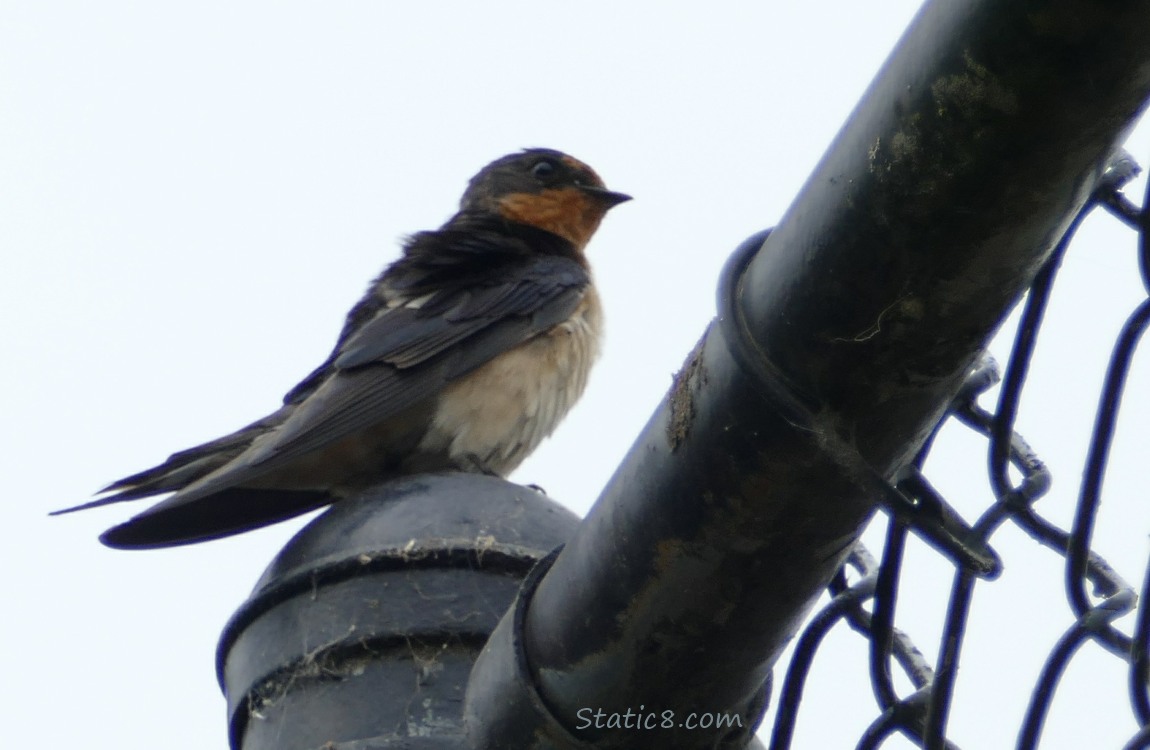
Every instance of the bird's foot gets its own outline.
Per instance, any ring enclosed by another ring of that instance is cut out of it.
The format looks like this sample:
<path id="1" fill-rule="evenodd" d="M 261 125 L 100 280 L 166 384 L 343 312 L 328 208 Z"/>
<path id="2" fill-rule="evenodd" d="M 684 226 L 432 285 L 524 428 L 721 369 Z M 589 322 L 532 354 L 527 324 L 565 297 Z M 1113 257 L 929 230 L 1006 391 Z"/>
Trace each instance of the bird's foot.
<path id="1" fill-rule="evenodd" d="M 460 468 L 465 471 L 473 473 L 480 473 L 485 475 L 499 478 L 503 478 L 501 474 L 490 468 L 489 465 L 474 454 L 468 454 L 460 460 Z"/>

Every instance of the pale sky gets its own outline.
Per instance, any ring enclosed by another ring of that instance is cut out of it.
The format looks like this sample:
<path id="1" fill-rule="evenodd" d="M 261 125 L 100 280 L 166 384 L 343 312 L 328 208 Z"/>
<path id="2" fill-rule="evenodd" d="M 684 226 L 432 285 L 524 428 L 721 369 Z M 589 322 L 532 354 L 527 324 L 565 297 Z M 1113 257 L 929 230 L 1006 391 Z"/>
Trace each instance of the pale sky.
<path id="1" fill-rule="evenodd" d="M 2 562 L 8 571 L 3 623 L 5 747 L 197 750 L 226 747 L 225 705 L 214 678 L 214 649 L 222 626 L 303 519 L 209 544 L 141 554 L 107 550 L 95 536 L 144 507 L 136 503 L 50 520 L 47 511 L 85 501 L 100 486 L 267 413 L 330 349 L 345 313 L 408 233 L 437 226 L 452 213 L 466 181 L 480 166 L 505 153 L 534 145 L 562 149 L 594 166 L 611 187 L 636 197 L 610 214 L 589 250 L 609 318 L 606 348 L 581 404 L 512 479 L 539 485 L 578 513 L 585 512 L 668 387 L 671 378 L 713 314 L 717 271 L 738 242 L 782 215 L 917 8 L 918 2 L 692 3 L 270 3 L 37 2 L 9 0 L 0 12 L 0 240 L 6 271 L 0 279 L 2 463 L 8 496 Z M 1123 319 L 1141 298 L 1133 233 L 1102 215 L 1088 222 L 1064 266 L 1018 427 L 1055 472 L 1055 488 L 1039 510 L 1068 524 L 1107 352 Z M 952 717 L 952 738 L 963 748 L 1011 748 L 1041 662 L 1072 620 L 1063 596 L 1059 559 L 1010 528 L 994 540 L 1008 567 L 1002 581 L 978 586 Z M 1141 429 L 1150 419 L 1146 366 L 1135 366 L 1107 480 L 1095 547 L 1137 587 L 1150 550 Z M 865 642 L 844 628 L 832 634 L 811 677 L 794 748 L 850 748 L 877 713 L 867 677 Z M 1136 729 L 1126 696 L 1124 665 L 1088 645 L 1059 690 L 1042 748 L 1120 747 Z M 953 570 L 937 554 L 912 541 L 897 622 L 934 661 Z M 948 430 L 927 472 L 969 519 L 989 503 L 983 443 Z M 1141 162 L 1150 162 L 1150 129 L 1142 127 L 1128 145 Z M 877 555 L 883 536 L 878 528 L 866 537 Z M 1128 193 L 1140 201 L 1142 179 Z"/>

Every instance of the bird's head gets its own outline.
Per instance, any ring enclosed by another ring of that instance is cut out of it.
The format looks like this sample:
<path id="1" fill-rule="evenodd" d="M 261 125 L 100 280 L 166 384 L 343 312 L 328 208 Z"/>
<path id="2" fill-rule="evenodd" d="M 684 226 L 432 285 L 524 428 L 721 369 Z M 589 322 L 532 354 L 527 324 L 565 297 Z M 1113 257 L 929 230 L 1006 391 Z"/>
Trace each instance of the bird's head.
<path id="1" fill-rule="evenodd" d="M 533 226 L 565 238 L 582 251 L 609 208 L 631 199 L 628 195 L 608 190 L 599 176 L 589 167 L 575 158 L 555 150 L 536 148 L 503 157 L 488 165 L 472 179 L 461 201 L 461 212 L 475 214 L 496 214 L 511 222 Z"/>

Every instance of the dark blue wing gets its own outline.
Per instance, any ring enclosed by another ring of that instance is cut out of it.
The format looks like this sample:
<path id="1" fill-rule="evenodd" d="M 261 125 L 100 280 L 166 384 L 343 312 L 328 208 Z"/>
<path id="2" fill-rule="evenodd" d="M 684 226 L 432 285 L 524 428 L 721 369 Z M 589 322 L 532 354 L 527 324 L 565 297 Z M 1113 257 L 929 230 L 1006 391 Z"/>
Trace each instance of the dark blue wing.
<path id="1" fill-rule="evenodd" d="M 435 293 L 419 307 L 382 308 L 347 337 L 333 355 L 331 371 L 298 406 L 272 439 L 252 452 L 245 464 L 262 469 L 319 448 L 396 415 L 440 392 L 446 385 L 501 354 L 563 322 L 575 312 L 590 280 L 587 270 L 570 258 L 545 255 L 522 258 L 481 282 Z"/>

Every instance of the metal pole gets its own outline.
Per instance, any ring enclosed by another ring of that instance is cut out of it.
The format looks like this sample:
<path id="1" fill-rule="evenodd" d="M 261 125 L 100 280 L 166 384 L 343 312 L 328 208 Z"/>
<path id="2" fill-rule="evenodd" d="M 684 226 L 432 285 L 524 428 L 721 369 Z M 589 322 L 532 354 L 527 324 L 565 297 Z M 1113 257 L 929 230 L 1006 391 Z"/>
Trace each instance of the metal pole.
<path id="1" fill-rule="evenodd" d="M 719 324 L 711 327 L 574 538 L 496 631 L 473 671 L 467 706 L 468 730 L 476 747 L 735 747 L 746 743 L 749 730 L 639 732 L 626 728 L 581 726 L 582 711 L 673 711 L 676 718 L 703 711 L 732 712 L 754 722 L 772 664 L 851 547 L 890 480 L 911 460 L 958 389 L 963 376 L 1021 294 L 1099 178 L 1109 156 L 1150 97 L 1150 3 L 1121 0 L 937 0 L 925 6 L 769 240 L 755 239 L 730 263 L 722 293 Z"/>

